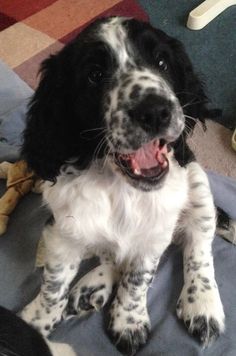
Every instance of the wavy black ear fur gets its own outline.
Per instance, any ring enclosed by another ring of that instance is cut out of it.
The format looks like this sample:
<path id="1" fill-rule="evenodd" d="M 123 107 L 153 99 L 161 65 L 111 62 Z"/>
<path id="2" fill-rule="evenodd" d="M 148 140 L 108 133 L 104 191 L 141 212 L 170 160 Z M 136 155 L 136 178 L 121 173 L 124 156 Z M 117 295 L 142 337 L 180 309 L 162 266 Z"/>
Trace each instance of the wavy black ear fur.
<path id="1" fill-rule="evenodd" d="M 64 68 L 62 68 L 63 63 L 60 59 L 60 55 L 54 55 L 43 62 L 41 69 L 41 79 L 38 87 L 31 101 L 28 113 L 27 126 L 24 135 L 24 143 L 22 149 L 22 157 L 27 160 L 29 167 L 36 171 L 37 174 L 44 179 L 53 180 L 58 173 L 60 167 L 66 158 L 66 153 L 68 149 L 68 142 L 65 141 L 66 137 L 62 123 L 62 118 L 66 113 L 66 104 L 62 89 L 65 84 L 62 76 Z"/>
<path id="2" fill-rule="evenodd" d="M 176 141 L 174 146 L 175 150 L 175 156 L 181 166 L 184 166 L 191 161 L 195 159 L 194 155 L 188 146 L 186 140 L 187 136 L 192 134 L 194 128 L 198 120 L 202 124 L 203 130 L 206 130 L 205 118 L 212 118 L 221 115 L 221 110 L 217 109 L 208 109 L 209 100 L 205 92 L 205 86 L 203 82 L 196 73 L 183 45 L 180 41 L 170 37 L 169 45 L 171 46 L 174 57 L 172 60 L 172 68 L 173 74 L 177 79 L 174 84 L 175 92 L 182 106 L 185 117 L 185 130 L 178 140 Z"/>
<path id="3" fill-rule="evenodd" d="M 204 84 L 199 78 L 195 71 L 182 43 L 175 39 L 171 39 L 170 44 L 175 57 L 173 70 L 175 71 L 175 75 L 178 79 L 175 84 L 175 91 L 183 109 L 184 113 L 186 116 L 186 129 L 190 132 L 194 127 L 198 119 L 205 128 L 205 119 L 210 113 L 207 107 L 209 101 L 205 92 Z"/>
<path id="4" fill-rule="evenodd" d="M 175 74 L 179 76 L 179 87 L 176 89 L 177 95 L 184 110 L 184 114 L 186 115 L 186 121 L 187 125 L 191 131 L 194 127 L 198 119 L 201 123 L 205 129 L 205 119 L 209 119 L 217 117 L 222 115 L 222 110 L 217 108 L 215 109 L 210 109 L 209 107 L 210 101 L 206 93 L 205 84 L 203 81 L 195 71 L 191 62 L 186 52 L 183 44 L 179 40 L 173 39 L 171 41 L 171 45 L 176 55 L 176 64 L 178 67 L 178 73 Z"/>
<path id="5" fill-rule="evenodd" d="M 38 87 L 31 101 L 28 113 L 27 124 L 24 134 L 24 141 L 22 149 L 22 156 L 28 163 L 29 167 L 35 171 L 42 179 L 55 181 L 62 165 L 71 159 L 76 158 L 77 164 L 80 169 L 84 169 L 89 164 L 101 137 L 96 138 L 88 133 L 86 137 L 82 137 L 82 131 L 92 129 L 101 125 L 99 114 L 101 111 L 99 106 L 101 93 L 92 89 L 88 94 L 85 88 L 84 72 L 80 70 L 80 62 L 83 57 L 83 34 L 78 38 L 66 46 L 57 54 L 52 56 L 44 61 L 41 68 L 41 79 Z"/>

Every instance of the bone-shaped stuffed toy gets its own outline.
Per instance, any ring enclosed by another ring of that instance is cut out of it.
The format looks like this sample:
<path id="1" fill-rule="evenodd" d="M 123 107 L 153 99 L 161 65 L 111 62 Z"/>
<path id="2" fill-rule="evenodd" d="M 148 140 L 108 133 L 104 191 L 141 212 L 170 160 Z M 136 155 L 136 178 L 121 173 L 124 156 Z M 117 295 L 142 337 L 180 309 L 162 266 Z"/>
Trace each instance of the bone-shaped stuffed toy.
<path id="1" fill-rule="evenodd" d="M 8 222 L 9 220 L 9 216 L 14 209 L 21 198 L 25 195 L 32 190 L 37 193 L 41 193 L 41 182 L 32 171 L 29 171 L 27 164 L 23 159 L 14 163 L 4 162 L 0 163 L 0 178 L 7 180 L 6 187 L 7 185 L 7 189 L 5 193 L 0 199 L 0 236 L 6 231 Z"/>

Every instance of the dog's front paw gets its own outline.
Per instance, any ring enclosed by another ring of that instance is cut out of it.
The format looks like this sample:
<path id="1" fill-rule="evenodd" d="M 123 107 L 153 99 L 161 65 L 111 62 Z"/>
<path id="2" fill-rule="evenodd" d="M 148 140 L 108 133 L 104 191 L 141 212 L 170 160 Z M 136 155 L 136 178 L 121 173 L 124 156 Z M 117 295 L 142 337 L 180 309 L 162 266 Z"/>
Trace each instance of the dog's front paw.
<path id="1" fill-rule="evenodd" d="M 126 355 L 135 355 L 139 348 L 145 344 L 147 340 L 150 330 L 150 321 L 147 310 L 146 306 L 146 302 L 142 303 L 141 302 L 137 303 L 133 302 L 133 301 L 128 304 L 122 305 L 119 298 L 115 298 L 110 310 L 110 321 L 108 327 L 108 332 L 115 345 L 120 352 Z"/>
<path id="2" fill-rule="evenodd" d="M 117 277 L 117 273 L 112 265 L 100 265 L 89 272 L 82 278 L 77 282 L 70 292 L 68 305 L 64 313 L 64 317 L 68 318 L 75 315 L 80 316 L 90 311 L 99 310 L 106 304 L 112 291 L 113 285 L 116 281 Z"/>
<path id="3" fill-rule="evenodd" d="M 217 285 L 216 285 L 215 281 L 210 282 L 208 278 L 200 277 L 196 284 L 192 283 L 190 285 L 186 284 L 183 288 L 176 308 L 178 317 L 183 320 L 190 333 L 197 337 L 203 346 L 206 347 L 210 345 L 224 330 L 224 312 Z"/>
<path id="4" fill-rule="evenodd" d="M 62 313 L 68 300 L 65 299 L 61 300 L 60 302 L 54 305 L 49 306 L 45 306 L 45 304 L 40 301 L 40 295 L 39 295 L 19 313 L 19 317 L 20 317 L 46 337 L 51 333 L 62 319 Z"/>

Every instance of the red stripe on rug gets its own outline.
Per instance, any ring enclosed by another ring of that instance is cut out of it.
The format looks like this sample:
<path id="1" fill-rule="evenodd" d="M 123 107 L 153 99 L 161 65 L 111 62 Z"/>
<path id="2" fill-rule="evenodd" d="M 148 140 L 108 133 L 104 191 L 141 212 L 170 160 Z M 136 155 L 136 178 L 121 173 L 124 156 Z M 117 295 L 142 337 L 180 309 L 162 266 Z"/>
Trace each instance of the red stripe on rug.
<path id="1" fill-rule="evenodd" d="M 80 26 L 84 25 L 86 23 L 96 16 L 102 13 L 108 9 L 121 2 L 121 0 L 78 0 L 57 0 L 56 2 L 39 12 L 22 21 L 25 24 L 57 40 L 65 36 Z"/>
<path id="2" fill-rule="evenodd" d="M 20 21 L 38 12 L 57 1 L 58 0 L 0 0 L 0 6 L 1 12 L 18 21 Z"/>
<path id="3" fill-rule="evenodd" d="M 71 41 L 74 38 L 87 26 L 96 19 L 98 18 L 110 16 L 119 16 L 132 17 L 136 18 L 140 20 L 146 21 L 150 20 L 147 14 L 139 4 L 134 0 L 123 0 L 123 1 L 107 10 L 95 17 L 90 20 L 90 21 L 74 30 L 65 36 L 60 39 L 60 42 L 67 43 Z"/>
<path id="4" fill-rule="evenodd" d="M 16 23 L 16 20 L 3 13 L 0 12 L 0 31 L 2 31 L 15 23 Z"/>

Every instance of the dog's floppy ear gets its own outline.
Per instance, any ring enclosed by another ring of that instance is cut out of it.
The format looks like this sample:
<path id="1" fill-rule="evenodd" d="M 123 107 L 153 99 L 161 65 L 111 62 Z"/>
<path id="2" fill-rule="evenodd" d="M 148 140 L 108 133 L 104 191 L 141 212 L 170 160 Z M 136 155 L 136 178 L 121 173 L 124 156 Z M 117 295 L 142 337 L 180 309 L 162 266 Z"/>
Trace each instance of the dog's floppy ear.
<path id="1" fill-rule="evenodd" d="M 175 75 L 178 79 L 177 82 L 177 86 L 175 89 L 176 94 L 180 102 L 186 116 L 186 129 L 190 132 L 192 131 L 196 123 L 196 120 L 200 120 L 200 121 L 205 129 L 205 118 L 209 118 L 214 117 L 220 115 L 220 110 L 209 110 L 207 106 L 209 102 L 208 98 L 205 92 L 204 83 L 200 80 L 198 76 L 195 72 L 192 64 L 188 56 L 182 43 L 178 40 L 172 38 L 170 41 L 170 45 L 173 53 L 175 57 L 173 63 L 173 70 L 175 71 Z"/>
<path id="2" fill-rule="evenodd" d="M 61 87 L 63 84 L 63 78 L 61 78 L 59 73 L 61 72 L 59 60 L 56 54 L 54 55 L 44 61 L 41 67 L 41 79 L 38 87 L 32 99 L 29 107 L 26 128 L 24 132 L 24 138 L 22 150 L 22 156 L 28 163 L 29 167 L 35 171 L 41 178 L 46 179 L 53 180 L 58 173 L 60 166 L 65 159 L 63 146 L 64 126 L 62 122 L 63 113 L 65 112 L 65 104 Z"/>

